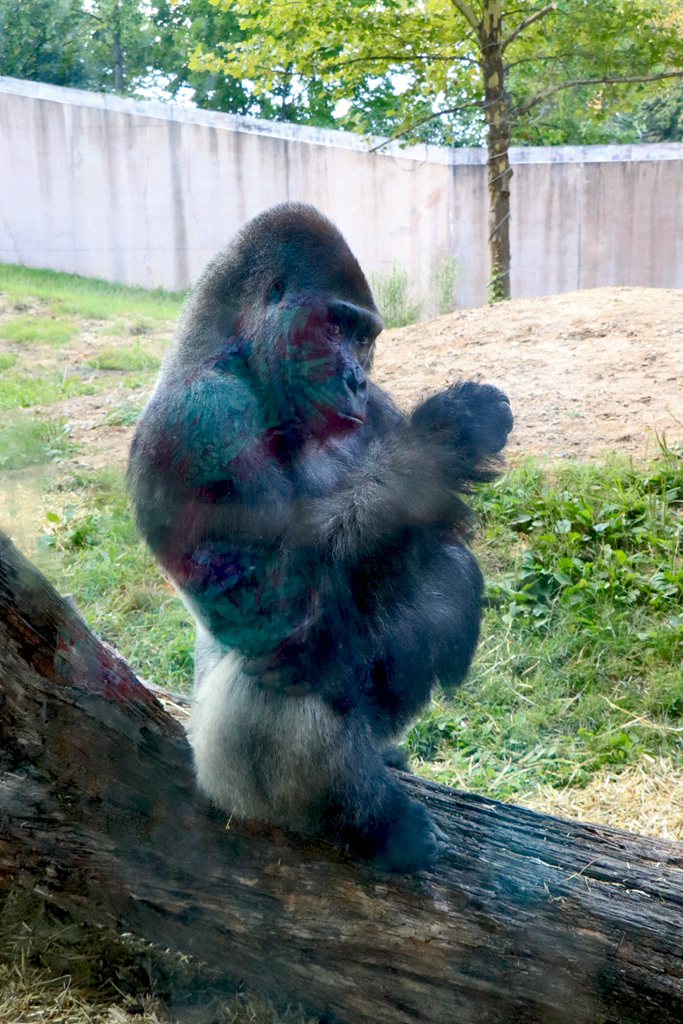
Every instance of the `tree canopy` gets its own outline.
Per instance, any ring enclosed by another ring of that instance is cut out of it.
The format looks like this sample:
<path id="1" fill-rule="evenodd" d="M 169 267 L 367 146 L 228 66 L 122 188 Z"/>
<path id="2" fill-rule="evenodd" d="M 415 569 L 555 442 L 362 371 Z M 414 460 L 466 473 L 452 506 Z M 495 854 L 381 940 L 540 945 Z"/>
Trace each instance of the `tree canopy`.
<path id="1" fill-rule="evenodd" d="M 392 135 L 412 142 L 421 138 L 453 144 L 478 133 L 488 147 L 490 290 L 495 299 L 510 295 L 509 202 L 509 147 L 514 137 L 537 142 L 541 124 L 575 120 L 578 103 L 583 121 L 599 124 L 608 117 L 614 95 L 628 108 L 644 86 L 683 76 L 683 47 L 679 0 L 558 0 L 549 4 L 533 0 L 478 0 L 470 4 L 465 0 L 380 0 L 370 5 L 356 0 L 314 0 L 294 4 L 286 0 L 212 0 L 220 10 L 233 12 L 244 35 L 209 52 L 197 46 L 190 65 L 198 69 L 223 71 L 249 82 L 255 94 L 298 86 L 303 99 L 323 86 L 335 100 L 349 102 L 348 125 L 364 131 L 377 126 L 373 96 L 378 95 L 381 119 Z"/>
<path id="2" fill-rule="evenodd" d="M 504 51 L 505 84 L 515 141 L 530 144 L 567 143 L 567 131 L 576 136 L 575 121 L 594 126 L 586 141 L 608 141 L 623 127 L 614 121 L 615 112 L 630 110 L 652 87 L 653 76 L 682 71 L 681 3 L 670 0 L 562 0 L 548 4 L 526 0 L 507 5 L 498 0 L 469 4 L 456 0 L 426 0 L 418 5 L 404 0 L 382 0 L 374 4 L 321 0 L 293 4 L 282 0 L 211 0 L 218 12 L 229 12 L 244 33 L 209 48 L 198 42 L 192 54 L 191 67 L 229 74 L 249 82 L 256 95 L 296 88 L 300 102 L 306 103 L 306 91 L 322 83 L 335 101 L 348 101 L 348 112 L 336 119 L 340 126 L 417 141 L 426 140 L 452 145 L 477 144 L 484 140 L 486 124 L 481 45 L 476 28 L 488 16 L 500 26 L 500 44 Z"/>

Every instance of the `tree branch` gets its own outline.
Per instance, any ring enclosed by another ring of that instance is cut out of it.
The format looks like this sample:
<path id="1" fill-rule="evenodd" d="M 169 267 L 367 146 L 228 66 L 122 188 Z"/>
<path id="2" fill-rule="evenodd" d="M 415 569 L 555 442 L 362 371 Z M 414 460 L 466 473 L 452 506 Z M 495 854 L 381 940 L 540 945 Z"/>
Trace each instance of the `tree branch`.
<path id="1" fill-rule="evenodd" d="M 470 6 L 462 0 L 451 0 L 451 2 L 456 9 L 467 21 L 478 35 L 480 24 L 474 12 Z"/>
<path id="2" fill-rule="evenodd" d="M 500 47 L 501 53 L 528 27 L 535 22 L 541 19 L 550 13 L 557 10 L 557 3 L 551 3 L 533 13 L 521 21 L 502 42 Z"/>
<path id="3" fill-rule="evenodd" d="M 382 149 L 386 145 L 397 140 L 413 131 L 423 125 L 444 115 L 459 113 L 465 110 L 474 108 L 482 110 L 491 105 L 483 101 L 473 101 L 473 102 L 441 110 L 414 121 L 409 125 L 401 129 L 397 132 L 370 149 L 369 152 L 376 152 Z"/>
<path id="4" fill-rule="evenodd" d="M 330 64 L 326 70 L 335 70 L 358 63 L 371 62 L 382 62 L 411 63 L 429 61 L 438 61 L 450 63 L 458 61 L 469 64 L 480 64 L 472 55 L 437 54 L 425 53 L 415 53 L 408 57 L 403 55 L 381 54 L 363 56 L 338 60 L 334 64 Z"/>
<path id="5" fill-rule="evenodd" d="M 511 120 L 517 119 L 527 113 L 536 106 L 558 92 L 571 88 L 589 85 L 612 85 L 645 83 L 663 80 L 671 78 L 683 77 L 683 70 L 664 72 L 654 75 L 649 75 L 618 77 L 600 77 L 569 80 L 552 87 L 511 111 Z"/>

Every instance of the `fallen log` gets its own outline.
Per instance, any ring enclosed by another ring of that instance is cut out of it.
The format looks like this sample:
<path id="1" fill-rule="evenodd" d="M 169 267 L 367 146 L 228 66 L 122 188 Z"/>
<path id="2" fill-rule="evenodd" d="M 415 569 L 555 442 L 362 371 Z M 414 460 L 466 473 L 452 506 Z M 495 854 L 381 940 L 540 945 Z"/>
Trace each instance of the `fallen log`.
<path id="1" fill-rule="evenodd" d="M 453 844 L 436 871 L 413 878 L 380 873 L 348 859 L 329 845 L 308 843 L 267 826 L 230 824 L 195 791 L 190 753 L 183 729 L 117 654 L 97 639 L 79 615 L 0 533 L 0 885 L 20 884 L 87 921 L 111 924 L 162 946 L 201 957 L 226 978 L 283 1003 L 291 1001 L 332 1022 L 389 1024 L 484 1024 L 488 1022 L 562 1024 L 679 1023 L 683 1018 L 683 845 L 553 818 L 405 776 L 414 797 L 425 803 Z"/>

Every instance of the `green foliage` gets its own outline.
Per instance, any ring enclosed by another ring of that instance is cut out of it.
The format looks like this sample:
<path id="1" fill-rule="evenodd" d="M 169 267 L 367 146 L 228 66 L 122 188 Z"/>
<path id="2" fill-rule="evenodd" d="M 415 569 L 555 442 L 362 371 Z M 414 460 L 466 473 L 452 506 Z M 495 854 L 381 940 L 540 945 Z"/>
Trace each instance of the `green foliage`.
<path id="1" fill-rule="evenodd" d="M 172 96 L 185 86 L 194 90 L 193 99 L 199 107 L 270 119 L 313 124 L 324 127 L 334 126 L 334 100 L 323 87 L 302 83 L 296 75 L 283 76 L 276 89 L 256 91 L 248 80 L 230 73 L 229 69 L 204 66 L 201 60 L 191 60 L 190 56 L 202 51 L 220 50 L 225 44 L 242 43 L 248 39 L 248 33 L 239 26 L 237 18 L 231 7 L 219 8 L 210 0 L 188 0 L 180 5 L 164 1 L 157 6 L 155 21 L 162 35 L 161 49 L 164 54 L 157 57 L 157 66 L 168 68 L 171 73 L 167 87 Z"/>
<path id="2" fill-rule="evenodd" d="M 478 70 L 463 20 L 453 5 L 444 1 L 418 5 L 401 0 L 386 0 L 378 5 L 338 4 L 336 0 L 325 0 L 314 5 L 257 0 L 251 4 L 221 0 L 218 10 L 234 12 L 244 38 L 227 42 L 223 48 L 203 46 L 192 57 L 191 67 L 231 73 L 253 81 L 255 96 L 278 94 L 294 83 L 305 93 L 315 95 L 322 87 L 333 102 L 344 99 L 352 103 L 348 114 L 336 118 L 339 125 L 358 132 L 404 133 L 412 140 L 435 138 L 434 132 L 422 130 L 426 124 L 434 125 L 433 112 L 471 101 L 477 88 Z M 457 145 L 463 118 L 457 113 L 442 117 L 437 140 Z M 401 89 L 396 86 L 396 76 L 401 76 Z M 471 133 L 461 141 L 472 141 Z"/>
<path id="3" fill-rule="evenodd" d="M 535 783 L 580 784 L 601 767 L 635 763 L 643 753 L 669 755 L 680 765 L 683 759 L 683 458 L 666 451 L 658 465 L 644 471 L 620 462 L 547 471 L 530 462 L 483 491 L 478 501 L 483 533 L 479 555 L 487 569 L 489 606 L 485 617 L 482 643 L 470 676 L 455 698 L 440 698 L 408 735 L 408 751 L 429 763 L 423 770 L 439 778 L 503 798 L 534 787 Z"/>
<path id="4" fill-rule="evenodd" d="M 0 419 L 0 470 L 16 470 L 31 465 L 57 461 L 76 450 L 75 446 L 69 441 L 69 427 L 63 419 L 31 418 L 25 413 L 16 411 Z"/>
<path id="5" fill-rule="evenodd" d="M 60 345 L 69 340 L 75 331 L 75 325 L 71 322 L 44 317 L 26 315 L 0 323 L 0 338 L 16 343 L 27 343 L 36 342 L 44 344 Z"/>
<path id="6" fill-rule="evenodd" d="M 104 319 L 128 314 L 138 319 L 171 320 L 177 316 L 184 297 L 182 293 L 165 292 L 161 289 L 152 291 L 137 287 L 131 287 L 100 280 L 46 270 L 39 270 L 17 265 L 0 263 L 0 291 L 15 300 L 30 297 L 50 301 L 52 312 L 96 319 Z"/>
<path id="7" fill-rule="evenodd" d="M 132 91 L 138 79 L 147 72 L 149 56 L 148 49 L 154 40 L 153 26 L 143 5 L 117 0 L 51 0 L 0 0 L 0 74 L 80 88 L 104 91 Z"/>
<path id="8" fill-rule="evenodd" d="M 655 94 L 647 95 L 635 105 L 631 111 L 619 112 L 608 122 L 608 126 L 630 141 L 638 141 L 650 143 L 661 142 L 683 142 L 683 82 L 677 80 L 665 88 L 660 88 Z"/>
<path id="9" fill-rule="evenodd" d="M 434 261 L 432 269 L 431 292 L 431 299 L 432 313 L 437 316 L 446 314 L 454 310 L 454 294 L 455 282 L 459 268 L 457 260 L 450 254 L 446 252 L 440 252 Z"/>
<path id="10" fill-rule="evenodd" d="M 0 372 L 3 372 L 14 367 L 17 361 L 16 355 L 9 353 L 0 353 Z"/>
<path id="11" fill-rule="evenodd" d="M 335 0 L 293 4 L 280 0 L 219 0 L 218 9 L 235 17 L 244 37 L 226 39 L 224 48 L 202 43 L 190 66 L 240 76 L 253 81 L 255 94 L 276 92 L 294 79 L 300 88 L 314 89 L 324 85 L 334 100 L 348 100 L 351 108 L 338 122 L 355 131 L 389 134 L 415 141 L 431 140 L 453 145 L 481 143 L 485 124 L 484 85 L 478 59 L 482 42 L 466 15 L 469 6 L 477 23 L 486 8 L 493 9 L 493 0 L 461 7 L 447 0 L 432 0 L 420 5 L 401 0 L 384 0 L 376 5 L 340 4 Z M 581 122 L 602 126 L 615 113 L 617 102 L 627 109 L 644 93 L 642 84 L 600 85 L 605 80 L 683 70 L 683 39 L 673 16 L 677 8 L 666 0 L 558 0 L 554 7 L 532 0 L 522 0 L 502 16 L 501 43 L 531 15 L 548 6 L 546 13 L 513 36 L 503 53 L 508 70 L 509 111 L 516 122 L 518 142 L 542 142 L 555 121 L 557 143 L 562 130 Z"/>
<path id="12" fill-rule="evenodd" d="M 139 418 L 142 411 L 142 405 L 138 402 L 128 400 L 115 407 L 103 416 L 100 425 L 111 426 L 131 426 L 135 424 Z"/>
<path id="13" fill-rule="evenodd" d="M 597 0 L 589 4 L 567 0 L 557 4 L 557 13 L 541 20 L 524 32 L 515 46 L 516 63 L 510 68 L 507 85 L 513 112 L 535 98 L 545 97 L 513 126 L 513 143 L 532 145 L 575 145 L 634 142 L 644 137 L 643 118 L 635 112 L 666 96 L 676 79 L 653 82 L 610 83 L 610 80 L 643 77 L 683 70 L 683 39 L 675 16 L 681 5 L 667 0 Z M 558 86 L 572 81 L 580 83 L 570 89 L 553 92 Z"/>
<path id="14" fill-rule="evenodd" d="M 34 0 L 29 4 L 20 0 L 0 0 L 0 74 L 9 76 L 83 88 L 91 87 L 92 81 L 83 62 L 84 46 L 81 4 L 76 0 Z"/>
<path id="15" fill-rule="evenodd" d="M 412 302 L 410 297 L 411 287 L 408 273 L 395 260 L 390 273 L 374 273 L 370 275 L 372 287 L 376 303 L 384 321 L 384 325 L 386 329 L 405 326 L 416 322 L 420 317 L 422 310 L 422 303 Z"/>

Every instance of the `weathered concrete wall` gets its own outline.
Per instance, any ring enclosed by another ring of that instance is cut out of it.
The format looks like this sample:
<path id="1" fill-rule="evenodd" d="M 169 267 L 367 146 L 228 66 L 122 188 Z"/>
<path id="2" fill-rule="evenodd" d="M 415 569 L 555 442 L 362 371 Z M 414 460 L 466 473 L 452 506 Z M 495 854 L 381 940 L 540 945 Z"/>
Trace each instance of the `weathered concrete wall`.
<path id="1" fill-rule="evenodd" d="M 366 271 L 390 271 L 394 259 L 408 270 L 420 294 L 428 294 L 433 264 L 439 253 L 451 253 L 459 263 L 455 302 L 464 308 L 485 302 L 488 273 L 485 151 L 423 147 L 374 153 L 359 136 L 113 97 L 0 77 L 0 261 L 45 267 L 150 287 L 183 288 L 246 220 L 274 203 L 290 199 L 313 203 L 339 225 Z M 515 296 L 530 296 L 608 284 L 634 284 L 683 287 L 683 144 L 653 146 L 513 149 L 512 290 Z"/>

